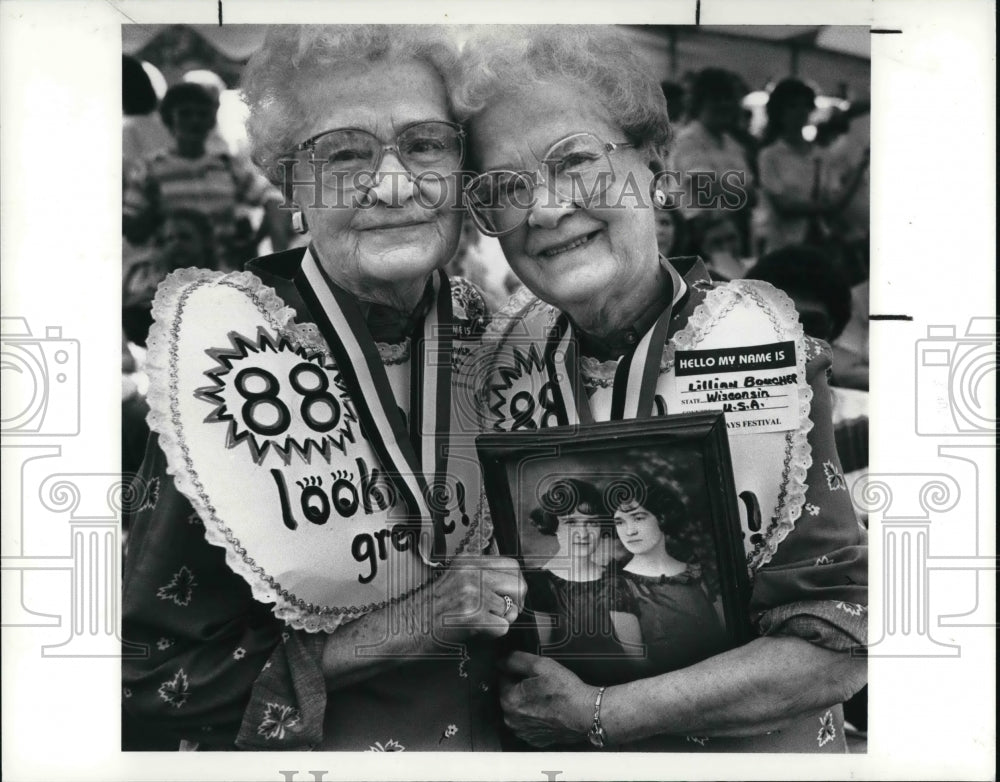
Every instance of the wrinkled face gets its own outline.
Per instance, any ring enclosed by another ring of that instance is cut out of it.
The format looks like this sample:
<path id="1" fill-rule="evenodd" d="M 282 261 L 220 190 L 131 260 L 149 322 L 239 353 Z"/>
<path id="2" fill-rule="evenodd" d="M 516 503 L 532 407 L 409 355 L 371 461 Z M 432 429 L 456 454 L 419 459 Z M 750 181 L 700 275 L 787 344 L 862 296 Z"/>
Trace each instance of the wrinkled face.
<path id="1" fill-rule="evenodd" d="M 616 178 L 604 196 L 587 205 L 579 203 L 562 204 L 540 184 L 535 188 L 535 202 L 524 225 L 499 239 L 507 259 L 517 276 L 539 297 L 561 309 L 599 308 L 638 286 L 651 284 L 658 274 L 655 216 L 650 195 L 654 158 L 644 149 L 620 148 L 609 155 Z M 623 132 L 592 92 L 571 83 L 538 85 L 500 97 L 470 122 L 470 158 L 477 172 L 500 169 L 534 172 L 553 143 L 575 133 L 590 132 L 605 142 L 627 142 Z"/>
<path id="2" fill-rule="evenodd" d="M 653 514 L 641 505 L 633 503 L 619 507 L 614 516 L 616 533 L 626 549 L 634 555 L 643 554 L 658 548 L 664 548 L 665 544 L 663 534 L 659 527 L 657 519 Z"/>
<path id="3" fill-rule="evenodd" d="M 370 188 L 344 191 L 344 178 L 335 176 L 336 163 L 326 165 L 318 201 L 316 197 L 314 171 L 307 152 L 299 153 L 294 175 L 297 182 L 293 191 L 293 201 L 304 213 L 312 239 L 335 280 L 354 289 L 421 279 L 446 263 L 456 251 L 463 213 L 454 207 L 457 199 L 457 173 L 452 169 L 414 183 L 395 153 L 386 151 Z M 429 65 L 414 61 L 403 63 L 368 62 L 317 77 L 298 96 L 303 105 L 317 107 L 297 136 L 303 141 L 325 131 L 340 128 L 360 128 L 373 134 L 386 146 L 394 144 L 397 133 L 412 123 L 427 121 L 450 121 L 444 84 Z"/>
<path id="4" fill-rule="evenodd" d="M 560 524 L 555 533 L 558 542 L 560 555 L 576 559 L 588 559 L 597 550 L 601 536 L 601 528 L 600 517 L 578 511 L 571 514 L 557 516 Z"/>

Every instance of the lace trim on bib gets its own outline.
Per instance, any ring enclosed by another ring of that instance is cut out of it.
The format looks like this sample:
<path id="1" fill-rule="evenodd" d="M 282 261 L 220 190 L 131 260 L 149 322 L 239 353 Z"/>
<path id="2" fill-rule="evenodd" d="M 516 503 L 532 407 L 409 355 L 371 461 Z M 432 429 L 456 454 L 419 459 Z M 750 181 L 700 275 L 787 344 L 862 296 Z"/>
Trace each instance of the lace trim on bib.
<path id="1" fill-rule="evenodd" d="M 249 272 L 229 273 L 190 268 L 178 270 L 168 275 L 158 288 L 152 310 L 154 320 L 147 341 L 147 371 L 150 377 L 148 425 L 159 434 L 159 445 L 166 458 L 166 470 L 172 476 L 179 491 L 188 498 L 203 520 L 206 541 L 224 550 L 227 565 L 250 585 L 254 599 L 264 603 L 275 603 L 274 613 L 279 618 L 306 630 L 334 629 L 347 618 L 342 615 L 332 616 L 324 623 L 317 617 L 303 616 L 300 610 L 284 602 L 292 595 L 279 587 L 247 553 L 233 533 L 216 515 L 190 461 L 187 447 L 181 438 L 179 414 L 170 393 L 176 390 L 177 374 L 174 365 L 178 357 L 173 345 L 187 298 L 196 287 L 228 285 L 240 289 L 254 301 L 272 329 L 285 333 L 295 311 L 286 306 L 274 291 Z M 170 410 L 169 417 L 159 411 Z"/>
<path id="2" fill-rule="evenodd" d="M 170 273 L 159 286 L 152 307 L 153 320 L 147 340 L 147 371 L 150 378 L 148 425 L 159 437 L 159 445 L 165 456 L 167 474 L 172 476 L 179 491 L 188 498 L 203 521 L 206 541 L 224 550 L 227 565 L 250 585 L 254 598 L 261 603 L 274 603 L 273 615 L 295 628 L 311 632 L 332 632 L 342 624 L 372 611 L 410 599 L 432 583 L 450 565 L 453 556 L 442 562 L 423 583 L 387 601 L 345 609 L 320 607 L 297 598 L 282 587 L 257 564 L 230 529 L 218 518 L 190 461 L 188 450 L 181 437 L 179 413 L 170 393 L 176 392 L 177 374 L 174 364 L 178 358 L 174 344 L 186 300 L 197 287 L 226 286 L 240 290 L 254 302 L 270 328 L 288 338 L 293 346 L 327 352 L 326 344 L 313 324 L 294 323 L 294 309 L 285 305 L 275 291 L 250 272 L 227 273 L 187 267 Z M 493 525 L 485 516 L 485 493 L 481 492 L 478 506 L 465 535 L 456 548 L 455 556 L 464 553 L 475 540 L 473 551 L 478 554 L 487 546 Z"/>
<path id="3" fill-rule="evenodd" d="M 693 312 L 684 328 L 677 332 L 665 346 L 664 358 L 667 368 L 672 367 L 676 350 L 696 349 L 704 333 L 732 310 L 743 296 L 749 298 L 770 313 L 770 320 L 777 333 L 785 339 L 795 341 L 797 362 L 796 368 L 799 378 L 799 429 L 787 432 L 781 478 L 782 488 L 775 513 L 763 539 L 748 556 L 748 565 L 752 573 L 770 561 L 780 545 L 793 530 L 805 503 L 807 473 L 812 464 L 811 447 L 808 441 L 808 434 L 814 426 L 810 416 L 812 391 L 806 379 L 807 348 L 803 330 L 793 302 L 785 293 L 762 281 L 737 280 L 712 288 Z"/>
<path id="4" fill-rule="evenodd" d="M 750 572 L 768 563 L 795 526 L 802 513 L 807 487 L 806 478 L 813 461 L 807 435 L 814 425 L 810 418 L 812 391 L 806 379 L 806 363 L 815 353 L 815 349 L 805 337 L 793 302 L 785 293 L 762 281 L 739 280 L 719 285 L 695 282 L 695 287 L 705 292 L 705 297 L 694 309 L 684 327 L 674 334 L 665 346 L 660 366 L 661 373 L 672 368 L 676 351 L 696 349 L 707 331 L 731 312 L 745 296 L 769 313 L 772 326 L 782 338 L 796 342 L 797 370 L 799 378 L 799 428 L 786 433 L 781 475 L 782 488 L 775 512 L 761 542 L 747 555 Z M 517 333 L 510 328 L 512 319 L 531 317 L 533 308 L 541 306 L 549 310 L 544 325 L 532 327 L 532 336 L 537 340 L 544 331 L 555 324 L 559 312 L 522 289 L 505 305 L 486 332 L 494 341 L 515 338 Z M 589 387 L 612 387 L 618 360 L 600 361 L 583 355 L 580 363 L 584 384 Z"/>
<path id="5" fill-rule="evenodd" d="M 744 296 L 769 313 L 774 330 L 785 339 L 795 341 L 799 382 L 799 428 L 786 433 L 781 475 L 782 487 L 775 512 L 761 542 L 748 555 L 748 566 L 752 572 L 770 561 L 780 545 L 793 530 L 805 503 L 807 473 L 812 464 L 811 448 L 807 437 L 814 424 L 810 418 L 812 391 L 806 379 L 806 362 L 815 351 L 805 337 L 793 302 L 785 293 L 762 281 L 739 280 L 719 285 L 697 281 L 693 286 L 705 292 L 705 297 L 694 309 L 684 327 L 673 335 L 665 347 L 660 367 L 662 373 L 673 367 L 675 351 L 696 349 L 706 331 L 732 311 Z M 492 353 L 497 343 L 519 339 L 514 321 L 536 317 L 540 320 L 532 325 L 530 338 L 536 341 L 557 322 L 558 310 L 538 299 L 523 287 L 502 308 L 484 334 L 484 349 Z M 582 356 L 581 372 L 588 387 L 611 387 L 618 361 L 603 362 Z M 548 312 L 535 312 L 543 306 Z"/>
<path id="6" fill-rule="evenodd" d="M 309 322 L 297 323 L 291 320 L 286 327 L 286 333 L 295 336 L 302 345 L 318 351 L 327 352 L 327 346 L 314 323 Z M 411 349 L 411 338 L 406 338 L 400 343 L 391 343 L 375 342 L 376 346 L 383 364 L 389 366 L 403 364 L 409 360 Z"/>

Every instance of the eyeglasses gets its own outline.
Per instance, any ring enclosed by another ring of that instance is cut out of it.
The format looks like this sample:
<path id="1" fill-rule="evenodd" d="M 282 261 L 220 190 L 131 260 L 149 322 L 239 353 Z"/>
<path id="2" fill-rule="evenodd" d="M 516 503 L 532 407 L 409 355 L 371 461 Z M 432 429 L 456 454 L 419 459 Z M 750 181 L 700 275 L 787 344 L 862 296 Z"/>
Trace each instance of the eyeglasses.
<path id="1" fill-rule="evenodd" d="M 465 188 L 466 202 L 473 218 L 482 233 L 489 236 L 502 236 L 519 228 L 526 220 L 531 209 L 536 203 L 534 193 L 539 184 L 546 184 L 549 191 L 561 199 L 559 203 L 587 205 L 606 192 L 616 178 L 609 155 L 620 148 L 631 148 L 635 145 L 625 142 L 604 142 L 592 133 L 575 133 L 554 143 L 542 158 L 542 164 L 535 172 L 492 170 L 475 177 Z"/>
<path id="2" fill-rule="evenodd" d="M 374 178 L 381 165 L 386 152 L 393 152 L 408 172 L 415 177 L 429 173 L 445 175 L 454 172 L 460 167 L 464 152 L 464 132 L 458 124 L 445 121 L 427 121 L 410 124 L 397 134 L 392 144 L 386 144 L 369 131 L 357 128 L 341 128 L 325 131 L 309 138 L 296 147 L 296 152 L 309 151 L 312 164 L 323 166 L 323 181 L 336 183 L 342 188 L 374 185 Z"/>

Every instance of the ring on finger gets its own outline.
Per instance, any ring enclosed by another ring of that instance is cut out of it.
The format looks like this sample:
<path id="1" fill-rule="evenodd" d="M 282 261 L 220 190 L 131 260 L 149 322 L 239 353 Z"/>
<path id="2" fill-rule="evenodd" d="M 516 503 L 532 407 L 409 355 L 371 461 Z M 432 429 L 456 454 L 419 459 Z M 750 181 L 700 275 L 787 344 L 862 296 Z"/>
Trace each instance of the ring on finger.
<path id="1" fill-rule="evenodd" d="M 499 596 L 504 600 L 504 610 L 501 616 L 505 618 L 515 606 L 513 599 L 508 595 L 504 594 Z"/>

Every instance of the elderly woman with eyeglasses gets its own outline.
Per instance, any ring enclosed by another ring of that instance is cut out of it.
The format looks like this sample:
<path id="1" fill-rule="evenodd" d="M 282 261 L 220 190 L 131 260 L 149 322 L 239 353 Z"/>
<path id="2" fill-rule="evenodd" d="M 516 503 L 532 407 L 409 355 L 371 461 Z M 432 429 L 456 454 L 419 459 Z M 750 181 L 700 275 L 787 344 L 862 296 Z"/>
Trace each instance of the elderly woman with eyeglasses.
<path id="1" fill-rule="evenodd" d="M 125 712 L 151 735 L 197 742 L 204 748 L 383 750 L 497 749 L 496 688 L 492 686 L 489 641 L 505 634 L 523 602 L 524 584 L 512 560 L 482 556 L 490 531 L 474 512 L 480 492 L 476 472 L 465 486 L 469 508 L 460 516 L 450 505 L 439 524 L 450 566 L 433 569 L 395 529 L 372 529 L 372 538 L 394 558 L 376 571 L 376 556 L 359 576 L 360 547 L 354 546 L 322 567 L 352 607 L 341 625 L 316 633 L 293 629 L 257 600 L 244 579 L 256 566 L 244 551 L 237 576 L 229 552 L 205 541 L 214 518 L 199 517 L 169 475 L 163 436 L 151 439 L 141 479 L 160 488 L 133 519 L 124 588 L 124 633 L 130 642 L 147 645 L 148 655 L 125 659 Z M 447 90 L 458 55 L 446 33 L 436 27 L 274 27 L 246 69 L 244 88 L 250 111 L 248 127 L 255 160 L 275 183 L 290 182 L 297 226 L 311 235 L 311 246 L 254 260 L 247 269 L 294 311 L 299 328 L 317 332 L 332 353 L 366 441 L 383 443 L 399 429 L 398 452 L 408 447 L 407 416 L 427 426 L 428 402 L 446 398 L 452 370 L 476 342 L 486 320 L 482 299 L 473 287 L 440 271 L 457 249 L 463 213 L 456 205 L 464 136 L 451 111 Z M 447 408 L 433 422 L 442 446 L 432 457 L 450 472 L 464 432 L 447 417 Z M 381 461 L 369 467 L 405 482 L 404 467 Z M 323 524 L 322 506 L 302 503 L 306 520 Z M 362 348 L 360 355 L 341 348 L 349 338 Z M 432 316 L 439 328 L 423 331 Z"/>
<path id="2" fill-rule="evenodd" d="M 771 287 L 742 281 L 714 285 L 698 259 L 657 257 L 655 207 L 667 201 L 661 172 L 671 133 L 663 94 L 628 40 L 606 29 L 563 27 L 488 30 L 466 43 L 456 105 L 470 132 L 470 163 L 480 175 L 467 185 L 468 203 L 482 231 L 499 238 L 508 262 L 530 291 L 514 298 L 490 330 L 492 356 L 479 382 L 486 429 L 508 431 L 680 412 L 668 389 L 675 384 L 674 350 L 697 348 L 699 335 L 720 334 L 733 345 L 743 345 L 745 327 L 734 313 L 753 304 L 780 321 L 803 354 L 791 379 L 798 383 L 800 404 L 792 430 L 729 436 L 736 487 L 745 504 L 745 544 L 754 587 L 750 607 L 759 637 L 749 643 L 672 672 L 606 688 L 587 685 L 556 661 L 516 651 L 506 662 L 507 680 L 501 699 L 507 724 L 523 739 L 538 747 L 569 744 L 686 751 L 846 751 L 840 705 L 864 684 L 866 663 L 850 651 L 866 643 L 866 549 L 835 454 L 825 373 L 830 364 L 826 345 L 803 338 L 790 303 Z"/>

